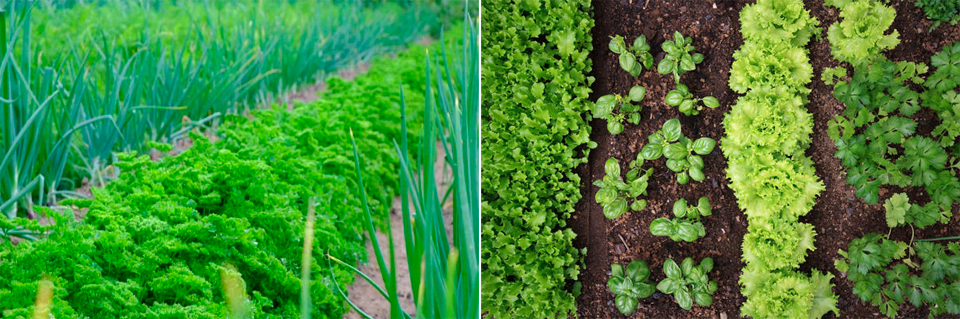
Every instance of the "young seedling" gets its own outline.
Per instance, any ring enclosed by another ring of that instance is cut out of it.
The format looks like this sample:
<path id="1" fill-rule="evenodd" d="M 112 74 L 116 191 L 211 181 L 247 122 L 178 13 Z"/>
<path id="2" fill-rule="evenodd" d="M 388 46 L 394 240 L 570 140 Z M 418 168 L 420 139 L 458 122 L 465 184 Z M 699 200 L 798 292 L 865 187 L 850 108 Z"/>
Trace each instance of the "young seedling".
<path id="1" fill-rule="evenodd" d="M 662 48 L 666 54 L 659 64 L 656 72 L 662 74 L 673 74 L 675 82 L 679 84 L 680 75 L 695 70 L 697 64 L 701 63 L 704 59 L 704 55 L 699 53 L 690 53 L 696 49 L 692 44 L 692 39 L 689 37 L 685 37 L 677 30 L 673 37 L 673 41 L 667 40 L 662 44 Z"/>
<path id="2" fill-rule="evenodd" d="M 717 98 L 710 96 L 702 98 L 695 98 L 686 85 L 678 83 L 676 89 L 669 91 L 665 97 L 665 104 L 672 106 L 678 106 L 681 113 L 687 115 L 698 115 L 704 106 L 711 108 L 716 108 L 719 106 L 719 102 Z"/>
<path id="3" fill-rule="evenodd" d="M 614 158 L 608 159 L 604 167 L 606 175 L 600 180 L 595 181 L 594 185 L 601 187 L 596 194 L 596 200 L 603 208 L 604 215 L 608 218 L 613 219 L 621 215 L 627 211 L 628 206 L 627 201 L 629 197 L 635 200 L 629 205 L 630 210 L 636 211 L 640 211 L 646 208 L 647 203 L 645 199 L 636 199 L 638 196 L 647 194 L 648 179 L 652 176 L 653 172 L 652 167 L 642 171 L 644 160 L 638 153 L 637 159 L 630 162 L 630 170 L 625 181 L 620 179 L 620 167 L 618 161 Z"/>
<path id="4" fill-rule="evenodd" d="M 644 68 L 649 69 L 653 66 L 653 56 L 649 53 L 650 47 L 646 40 L 645 36 L 641 35 L 635 39 L 631 48 L 627 46 L 622 36 L 617 35 L 612 37 L 608 45 L 610 50 L 619 55 L 619 61 L 621 68 L 628 72 L 634 77 L 638 77 L 641 72 Z"/>
<path id="5" fill-rule="evenodd" d="M 682 135 L 680 121 L 675 118 L 664 123 L 662 129 L 648 136 L 649 143 L 642 148 L 640 155 L 646 160 L 655 160 L 664 155 L 667 159 L 666 165 L 669 169 L 677 173 L 677 180 L 679 184 L 687 184 L 689 180 L 700 181 L 704 180 L 705 176 L 702 170 L 704 166 L 703 159 L 699 155 L 710 154 L 717 142 L 711 138 L 703 137 L 694 141 Z"/>
<path id="6" fill-rule="evenodd" d="M 610 94 L 601 96 L 595 104 L 593 114 L 594 118 L 602 118 L 607 120 L 607 127 L 609 132 L 614 135 L 621 133 L 624 127 L 622 122 L 625 120 L 631 124 L 638 125 L 640 121 L 640 115 L 641 105 L 635 103 L 642 101 L 647 90 L 641 86 L 635 86 L 631 88 L 628 96 L 624 97 L 617 94 Z M 615 110 L 619 112 L 614 113 Z"/>
<path id="7" fill-rule="evenodd" d="M 707 197 L 701 197 L 698 201 L 698 206 L 688 206 L 686 199 L 680 199 L 676 201 L 673 207 L 673 213 L 676 219 L 658 218 L 653 221 L 650 226 L 651 233 L 656 236 L 667 236 L 674 241 L 681 241 L 692 242 L 705 235 L 705 229 L 703 225 L 700 221 L 700 217 L 712 215 L 709 201 Z"/>
<path id="8" fill-rule="evenodd" d="M 624 314 L 629 314 L 635 311 L 638 304 L 638 299 L 646 298 L 653 294 L 655 288 L 653 284 L 648 282 L 650 271 L 646 262 L 638 260 L 633 260 L 625 270 L 620 264 L 612 264 L 611 268 L 611 276 L 607 283 L 609 290 L 615 294 L 615 303 L 619 311 Z"/>
<path id="9" fill-rule="evenodd" d="M 687 310 L 691 309 L 694 302 L 702 306 L 708 306 L 712 304 L 713 300 L 712 293 L 717 290 L 717 281 L 710 281 L 707 274 L 712 270 L 714 264 L 712 258 L 708 257 L 702 260 L 701 265 L 695 265 L 692 258 L 686 257 L 679 266 L 673 259 L 667 259 L 664 263 L 663 267 L 666 278 L 658 283 L 657 289 L 664 293 L 673 295 L 677 302 L 683 309 Z"/>

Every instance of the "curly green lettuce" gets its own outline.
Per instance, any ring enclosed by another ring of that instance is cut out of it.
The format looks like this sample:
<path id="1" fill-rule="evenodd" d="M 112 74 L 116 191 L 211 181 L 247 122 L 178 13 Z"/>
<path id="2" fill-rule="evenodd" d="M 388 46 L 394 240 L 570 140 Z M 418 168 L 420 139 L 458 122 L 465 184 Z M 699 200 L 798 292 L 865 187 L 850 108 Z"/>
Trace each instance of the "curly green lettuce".
<path id="1" fill-rule="evenodd" d="M 819 21 L 813 18 L 805 8 L 802 2 L 794 1 L 760 0 L 754 4 L 748 5 L 740 12 L 741 31 L 743 38 L 751 41 L 784 42 L 797 47 L 803 47 L 809 42 L 812 36 L 820 31 L 818 27 Z"/>
<path id="2" fill-rule="evenodd" d="M 804 150 L 809 146 L 813 127 L 812 115 L 803 108 L 803 101 L 799 96 L 786 93 L 781 89 L 760 89 L 751 94 L 741 97 L 723 122 L 726 136 L 721 139 L 723 153 L 729 159 L 735 159 L 745 157 L 755 153 L 776 153 L 783 156 L 803 155 Z"/>
<path id="3" fill-rule="evenodd" d="M 893 30 L 890 34 L 884 34 L 892 24 L 897 12 L 892 8 L 884 5 L 878 1 L 868 0 L 857 0 L 849 3 L 842 7 L 840 14 L 842 21 L 831 25 L 828 30 L 828 38 L 831 44 L 831 53 L 837 60 L 855 65 L 867 63 L 882 57 L 881 51 L 891 49 L 899 43 L 899 34 L 897 30 Z"/>
<path id="4" fill-rule="evenodd" d="M 811 89 L 805 87 L 812 79 L 813 70 L 804 48 L 789 45 L 782 42 L 774 43 L 747 42 L 733 54 L 734 61 L 731 68 L 729 82 L 729 87 L 736 92 L 742 94 L 755 89 L 779 87 L 786 92 L 807 95 Z"/>
<path id="5" fill-rule="evenodd" d="M 815 250 L 814 239 L 816 233 L 810 224 L 787 220 L 780 220 L 770 223 L 750 223 L 748 231 L 744 236 L 742 247 L 744 260 L 751 261 L 750 265 L 754 266 L 758 269 L 775 270 L 796 268 L 803 262 L 809 251 Z"/>
<path id="6" fill-rule="evenodd" d="M 737 194 L 739 206 L 745 210 L 750 223 L 770 223 L 774 220 L 795 220 L 800 216 L 807 214 L 815 204 L 815 199 L 824 188 L 823 184 L 816 176 L 812 160 L 806 157 L 782 158 L 776 158 L 771 154 L 756 154 L 739 160 L 731 160 L 727 172 L 731 183 L 730 187 Z"/>
<path id="7" fill-rule="evenodd" d="M 759 271 L 748 266 L 740 278 L 740 284 L 744 287 L 743 294 L 750 296 L 741 309 L 743 315 L 755 318 L 819 318 L 831 310 L 837 316 L 840 310 L 835 306 L 838 296 L 833 293 L 830 281 L 834 276 L 829 273 L 824 274 L 814 269 L 811 279 L 794 271 L 779 271 L 775 272 Z"/>

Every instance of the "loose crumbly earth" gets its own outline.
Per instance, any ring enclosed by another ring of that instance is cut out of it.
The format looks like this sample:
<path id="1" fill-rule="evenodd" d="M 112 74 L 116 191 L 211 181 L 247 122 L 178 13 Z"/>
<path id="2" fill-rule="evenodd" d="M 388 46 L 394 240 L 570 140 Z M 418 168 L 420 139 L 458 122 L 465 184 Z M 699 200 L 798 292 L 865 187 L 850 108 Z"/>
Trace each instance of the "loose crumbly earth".
<path id="1" fill-rule="evenodd" d="M 647 137 L 669 119 L 679 117 L 686 136 L 720 139 L 724 134 L 721 121 L 739 96 L 726 87 L 733 54 L 742 44 L 738 19 L 740 10 L 751 1 L 617 0 L 593 1 L 596 26 L 593 31 L 593 100 L 610 93 L 626 94 L 632 85 L 641 85 L 647 88 L 640 125 L 627 124 L 623 133 L 613 137 L 607 132 L 605 119 L 594 119 L 591 139 L 599 145 L 590 153 L 589 164 L 577 168 L 582 180 L 583 199 L 578 203 L 571 225 L 577 235 L 575 246 L 588 248 L 584 268 L 581 273 L 582 293 L 578 298 L 578 318 L 738 318 L 743 301 L 738 281 L 743 264 L 741 246 L 747 223 L 725 176 L 726 162 L 719 149 L 704 157 L 706 181 L 679 186 L 662 159 L 654 161 L 655 172 L 649 187 L 648 208 L 641 212 L 630 212 L 614 220 L 606 219 L 594 198 L 597 188 L 591 182 L 603 178 L 603 164 L 611 155 L 624 164 L 635 158 Z M 854 195 L 854 188 L 844 182 L 845 174 L 839 160 L 833 157 L 836 147 L 826 133 L 827 122 L 844 108 L 832 95 L 832 89 L 819 80 L 822 69 L 839 65 L 830 54 L 830 44 L 825 38 L 807 45 L 814 72 L 807 108 L 813 115 L 815 123 L 812 144 L 806 154 L 814 160 L 816 170 L 825 187 L 812 211 L 800 220 L 815 225 L 817 249 L 809 254 L 800 271 L 818 269 L 836 274 L 834 292 L 839 295 L 840 318 L 883 318 L 876 308 L 859 300 L 852 292 L 852 285 L 832 265 L 851 240 L 870 232 L 887 233 L 881 205 L 867 205 Z M 681 259 L 689 256 L 697 260 L 712 256 L 716 265 L 709 277 L 719 283 L 712 306 L 683 311 L 670 296 L 658 293 L 640 301 L 637 312 L 628 316 L 620 314 L 613 303 L 614 296 L 606 287 L 611 263 L 627 263 L 632 260 L 645 260 L 651 265 L 653 282 L 663 279 L 662 264 L 666 258 Z M 693 38 L 693 44 L 707 57 L 694 71 L 683 76 L 681 82 L 687 84 L 696 96 L 716 96 L 722 107 L 704 110 L 699 116 L 685 116 L 662 102 L 665 94 L 674 87 L 672 79 L 646 69 L 638 79 L 619 68 L 616 55 L 606 48 L 611 35 L 618 34 L 630 41 L 642 34 L 646 36 L 657 61 L 663 56 L 660 46 L 675 30 Z M 893 27 L 900 32 L 901 44 L 886 55 L 891 59 L 929 63 L 930 57 L 944 47 L 960 39 L 960 26 L 943 25 L 932 31 L 922 12 L 909 1 L 893 0 L 889 3 L 898 12 Z M 693 200 L 702 196 L 709 197 L 715 215 L 704 218 L 707 235 L 692 243 L 675 243 L 667 238 L 650 235 L 649 222 L 659 217 L 670 217 L 672 204 L 678 198 Z M 917 232 L 918 239 L 960 234 L 960 210 L 955 204 L 953 220 L 947 225 L 938 224 Z M 838 20 L 838 10 L 824 7 L 822 0 L 803 1 L 824 29 Z M 928 311 L 905 305 L 900 311 L 900 318 L 926 318 Z M 920 132 L 927 132 L 938 123 L 933 113 L 920 114 Z M 891 234 L 894 239 L 910 241 L 910 229 L 898 229 Z M 898 190 L 881 191 L 882 199 Z"/>

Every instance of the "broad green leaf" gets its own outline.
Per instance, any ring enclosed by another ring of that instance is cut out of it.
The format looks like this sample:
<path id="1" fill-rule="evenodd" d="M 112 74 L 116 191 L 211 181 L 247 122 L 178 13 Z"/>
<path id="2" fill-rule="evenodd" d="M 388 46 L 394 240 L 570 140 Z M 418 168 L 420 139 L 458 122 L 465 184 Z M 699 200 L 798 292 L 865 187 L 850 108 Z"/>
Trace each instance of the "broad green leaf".
<path id="1" fill-rule="evenodd" d="M 681 199 L 676 200 L 673 206 L 672 207 L 672 211 L 676 218 L 682 218 L 686 216 L 687 207 L 687 203 L 686 199 L 681 198 Z"/>
<path id="2" fill-rule="evenodd" d="M 595 104 L 593 113 L 594 117 L 607 119 L 613 112 L 617 105 L 617 100 L 615 95 L 609 94 L 600 97 Z"/>
<path id="3" fill-rule="evenodd" d="M 691 309 L 693 304 L 693 300 L 691 294 L 691 292 L 684 287 L 680 287 L 674 294 L 677 302 L 681 308 L 687 310 Z"/>
<path id="4" fill-rule="evenodd" d="M 611 157 L 605 162 L 604 169 L 606 174 L 618 177 L 621 175 L 621 171 L 620 166 L 616 158 Z"/>
<path id="5" fill-rule="evenodd" d="M 642 86 L 634 86 L 630 89 L 629 93 L 629 97 L 631 101 L 636 102 L 640 102 L 644 98 L 646 93 L 646 89 Z"/>
<path id="6" fill-rule="evenodd" d="M 630 71 L 634 69 L 635 65 L 637 62 L 636 57 L 632 53 L 628 52 L 623 52 L 619 57 L 619 62 L 622 69 L 626 71 Z"/>
<path id="7" fill-rule="evenodd" d="M 684 100 L 685 97 L 679 91 L 675 90 L 671 90 L 666 94 L 665 99 L 665 103 L 668 105 L 673 106 L 677 106 L 681 104 Z"/>
<path id="8" fill-rule="evenodd" d="M 693 151 L 701 155 L 706 155 L 710 153 L 714 148 L 716 141 L 710 138 L 704 137 L 696 140 L 693 144 Z"/>
<path id="9" fill-rule="evenodd" d="M 707 96 L 702 99 L 702 101 L 706 107 L 711 108 L 716 108 L 719 106 L 719 102 L 717 98 L 711 96 Z"/>
<path id="10" fill-rule="evenodd" d="M 638 304 L 638 300 L 632 297 L 626 295 L 620 294 L 615 297 L 615 303 L 619 311 L 624 314 L 630 314 L 635 311 Z"/>
<path id="11" fill-rule="evenodd" d="M 692 180 L 698 182 L 702 181 L 706 178 L 704 174 L 699 167 L 690 167 L 687 172 Z"/>
<path id="12" fill-rule="evenodd" d="M 662 154 L 662 146 L 659 144 L 655 144 L 651 143 L 644 146 L 641 150 L 641 154 L 645 160 L 654 160 L 660 158 Z"/>
<path id="13" fill-rule="evenodd" d="M 685 158 L 690 152 L 683 146 L 678 143 L 672 143 L 674 144 L 669 144 L 665 146 L 663 150 L 663 154 L 666 158 L 680 160 Z"/>
<path id="14" fill-rule="evenodd" d="M 673 233 L 676 233 L 670 220 L 665 218 L 658 218 L 651 222 L 650 228 L 651 234 L 658 236 L 668 236 Z"/>

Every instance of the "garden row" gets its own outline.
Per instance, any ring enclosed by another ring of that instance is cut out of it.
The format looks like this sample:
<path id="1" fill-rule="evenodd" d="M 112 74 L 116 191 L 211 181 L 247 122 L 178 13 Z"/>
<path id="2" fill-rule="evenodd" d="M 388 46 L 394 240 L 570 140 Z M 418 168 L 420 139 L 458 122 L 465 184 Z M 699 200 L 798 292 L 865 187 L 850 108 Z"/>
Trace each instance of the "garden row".
<path id="1" fill-rule="evenodd" d="M 222 318 L 240 313 L 257 318 L 300 317 L 301 285 L 307 285 L 314 318 L 342 318 L 346 305 L 338 292 L 353 281 L 354 273 L 344 265 L 331 263 L 325 254 L 351 265 L 366 260 L 364 245 L 366 220 L 360 185 L 364 187 L 379 226 L 399 189 L 400 162 L 393 141 L 418 141 L 417 133 L 403 138 L 402 118 L 409 119 L 411 132 L 419 132 L 422 112 L 417 106 L 404 116 L 399 105 L 424 105 L 427 47 L 414 46 L 394 59 L 375 59 L 369 71 L 350 82 L 331 77 L 328 90 L 316 102 L 298 105 L 289 112 L 284 106 L 252 111 L 252 118 L 228 115 L 217 131 L 222 138 L 214 144 L 199 134 L 190 133 L 196 144 L 181 154 L 156 161 L 130 152 L 119 154 L 120 176 L 103 188 L 94 188 L 94 200 L 71 199 L 51 208 L 36 206 L 37 211 L 56 222 L 48 225 L 21 218 L 0 221 L 4 232 L 25 224 L 27 229 L 49 235 L 44 239 L 12 245 L 7 237 L 0 248 L 0 270 L 7 275 L 0 278 L 0 308 L 2 317 L 28 317 L 34 313 L 38 287 L 52 284 L 51 314 L 58 318 Z M 312 251 L 308 266 L 301 265 L 305 232 L 304 213 L 310 200 L 316 198 Z M 359 183 L 350 140 L 355 136 L 367 184 Z M 315 280 L 302 284 L 300 269 L 305 266 Z M 428 50 L 443 51 L 440 41 Z M 170 149 L 162 144 L 150 144 L 161 149 Z"/>
<path id="2" fill-rule="evenodd" d="M 496 0 L 482 2 L 483 13 L 482 136 L 483 153 L 482 200 L 482 300 L 483 311 L 495 318 L 531 318 L 564 317 L 575 312 L 578 276 L 585 251 L 573 247 L 574 234 L 567 221 L 581 197 L 579 177 L 573 169 L 586 161 L 588 151 L 596 144 L 590 141 L 589 111 L 592 103 L 588 99 L 593 78 L 587 76 L 591 69 L 591 60 L 587 57 L 592 48 L 590 31 L 593 26 L 590 0 L 548 2 Z"/>
<path id="3" fill-rule="evenodd" d="M 483 310 L 493 317 L 616 317 L 638 311 L 641 316 L 688 317 L 747 316 L 757 318 L 811 318 L 860 315 L 875 308 L 893 318 L 909 302 L 908 316 L 960 314 L 960 247 L 950 238 L 911 238 L 926 226 L 951 223 L 960 193 L 960 124 L 960 43 L 939 48 L 930 63 L 888 61 L 882 52 L 897 46 L 899 33 L 891 29 L 896 13 L 884 0 L 828 0 L 824 5 L 838 9 L 806 8 L 802 1 L 761 0 L 732 4 L 600 3 L 596 24 L 610 25 L 583 35 L 593 24 L 588 14 L 553 4 L 504 1 L 485 3 L 484 114 Z M 873 222 L 851 219 L 851 208 L 882 203 L 891 232 L 883 234 L 842 227 Z M 908 6 L 928 15 L 934 25 L 960 22 L 960 2 L 922 0 Z M 733 60 L 716 58 L 695 76 L 682 77 L 710 58 L 695 52 L 692 42 L 705 39 L 703 47 L 724 49 Z M 810 104 L 812 88 L 823 89 L 825 83 L 846 109 L 831 122 L 837 110 L 817 96 L 820 105 Z M 835 141 L 840 170 L 824 170 L 823 143 L 832 149 Z M 567 65 L 569 53 L 592 52 L 578 71 Z M 729 14 L 743 39 L 724 43 Z M 695 33 L 693 39 L 660 25 L 680 26 Z M 718 137 L 723 158 L 712 159 L 713 139 Z M 731 109 L 718 121 L 710 108 L 727 106 Z M 573 236 L 590 248 L 589 252 L 566 244 Z M 849 197 L 834 182 L 840 174 L 839 182 L 854 185 Z M 829 227 L 826 242 L 815 244 L 818 232 Z M 834 203 L 860 197 L 867 205 Z M 650 70 L 673 77 L 665 85 Z M 834 63 L 830 55 L 848 67 L 820 69 Z M 588 306 L 567 303 L 571 293 Z M 839 22 L 821 27 L 820 22 L 834 19 L 838 11 Z M 721 133 L 706 131 L 722 121 Z M 719 93 L 711 82 L 723 78 Z M 582 130 L 590 132 L 590 140 L 580 140 Z M 674 301 L 683 309 L 692 310 L 678 315 Z M 662 22 L 679 16 L 689 21 Z M 722 304 L 710 306 L 716 296 Z M 595 101 L 586 100 L 592 89 Z"/>
<path id="4" fill-rule="evenodd" d="M 3 64 L 0 88 L 0 119 L 5 124 L 0 132 L 0 211 L 7 217 L 33 216 L 30 205 L 52 203 L 79 188 L 84 177 L 99 185 L 115 175 L 113 152 L 124 151 L 149 152 L 149 142 L 173 143 L 185 137 L 191 127 L 212 125 L 225 114 L 236 114 L 260 104 L 269 103 L 299 86 L 324 79 L 344 66 L 365 61 L 405 44 L 424 33 L 438 19 L 433 9 L 387 2 L 375 6 L 321 1 L 266 1 L 238 0 L 225 2 L 164 1 L 112 1 L 55 8 L 42 3 L 8 2 L 0 22 Z"/>
<path id="5" fill-rule="evenodd" d="M 891 229 L 887 234 L 869 233 L 850 242 L 848 248 L 839 252 L 842 257 L 835 261 L 835 267 L 854 283 L 853 292 L 863 302 L 872 304 L 884 315 L 894 319 L 904 304 L 927 308 L 931 317 L 946 313 L 960 315 L 960 246 L 956 242 L 940 243 L 935 241 L 956 238 L 915 238 L 912 234 L 909 242 L 891 239 L 892 228 L 909 226 L 912 232 L 939 223 L 950 223 L 954 205 L 960 198 L 960 143 L 957 139 L 960 133 L 960 43 L 954 43 L 932 57 L 930 64 L 904 61 L 890 61 L 882 53 L 895 47 L 900 42 L 898 30 L 887 33 L 896 16 L 896 11 L 877 0 L 832 0 L 825 3 L 838 8 L 844 20 L 831 26 L 827 33 L 833 57 L 851 67 L 852 75 L 843 67 L 829 68 L 823 71 L 822 80 L 833 87 L 833 96 L 845 105 L 843 112 L 830 121 L 828 133 L 836 145 L 836 156 L 847 170 L 846 182 L 856 187 L 856 196 L 871 205 L 877 204 L 883 195 L 884 220 Z M 955 24 L 960 17 L 960 3 L 948 2 L 917 1 L 931 19 Z M 930 130 L 920 127 L 920 113 L 931 112 L 937 124 Z M 947 11 L 937 14 L 936 8 Z"/>

